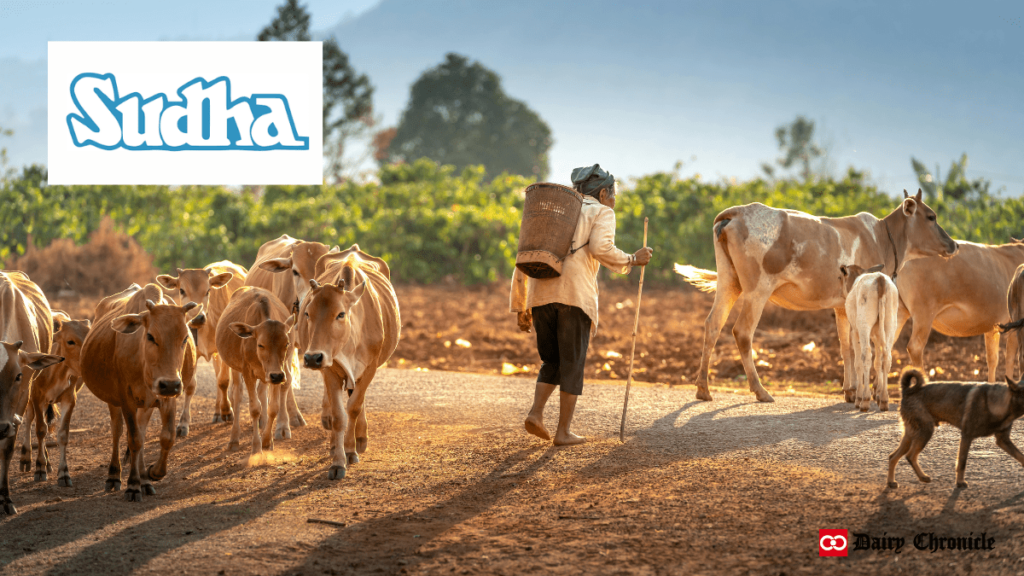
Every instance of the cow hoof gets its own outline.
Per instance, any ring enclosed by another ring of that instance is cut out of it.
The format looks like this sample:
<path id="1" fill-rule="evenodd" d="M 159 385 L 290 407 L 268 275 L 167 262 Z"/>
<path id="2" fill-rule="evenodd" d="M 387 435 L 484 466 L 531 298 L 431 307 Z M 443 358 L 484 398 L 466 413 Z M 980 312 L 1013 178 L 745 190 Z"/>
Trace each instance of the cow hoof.
<path id="1" fill-rule="evenodd" d="M 364 437 L 356 438 L 356 449 L 357 453 L 363 453 L 367 450 L 368 439 Z"/>
<path id="2" fill-rule="evenodd" d="M 34 477 L 34 481 L 36 482 L 47 481 L 47 472 L 44 470 L 40 470 L 35 472 Z"/>
<path id="3" fill-rule="evenodd" d="M 121 480 L 114 480 L 108 479 L 105 483 L 105 492 L 117 491 L 121 490 Z"/>
<path id="4" fill-rule="evenodd" d="M 153 470 L 155 465 L 151 465 L 147 470 L 147 475 L 151 481 L 159 481 L 163 479 L 166 475 L 166 466 L 163 473 L 157 473 Z"/>
<path id="5" fill-rule="evenodd" d="M 189 432 L 189 427 L 185 425 L 179 425 L 176 430 L 176 434 L 178 438 L 184 438 L 188 436 Z"/>
<path id="6" fill-rule="evenodd" d="M 296 428 L 301 427 L 306 425 L 307 423 L 303 416 L 300 413 L 291 417 L 289 421 L 291 427 Z"/>
<path id="7" fill-rule="evenodd" d="M 860 412 L 865 413 L 867 413 L 869 410 L 869 408 L 863 407 L 861 409 L 860 407 Z"/>
<path id="8" fill-rule="evenodd" d="M 219 413 L 214 415 L 213 419 L 213 423 L 229 423 L 233 421 L 233 414 L 230 412 L 222 414 Z"/>
<path id="9" fill-rule="evenodd" d="M 271 452 L 274 450 L 274 444 L 272 440 L 262 444 L 262 450 L 266 451 Z"/>
<path id="10" fill-rule="evenodd" d="M 322 416 L 321 421 L 322 426 L 325 430 L 332 431 L 332 417 L 328 415 L 324 415 L 326 416 Z"/>
<path id="11" fill-rule="evenodd" d="M 346 468 L 340 466 L 334 465 L 329 468 L 327 475 L 329 480 L 339 480 L 344 478 L 346 474 Z"/>
<path id="12" fill-rule="evenodd" d="M 770 403 L 775 401 L 771 394 L 764 390 L 763 393 L 759 392 L 755 394 L 758 402 Z"/>
<path id="13" fill-rule="evenodd" d="M 151 484 L 145 484 L 143 485 L 142 486 L 142 490 L 143 494 L 148 495 L 155 495 L 156 491 L 153 485 Z"/>
<path id="14" fill-rule="evenodd" d="M 880 402 L 878 406 L 879 407 L 879 411 L 884 412 L 890 411 L 889 410 L 888 403 L 886 402 Z"/>
<path id="15" fill-rule="evenodd" d="M 17 515 L 17 510 L 12 501 L 8 501 L 3 503 L 3 510 L 6 515 Z"/>
<path id="16" fill-rule="evenodd" d="M 931 482 L 931 478 L 926 475 L 924 476 L 919 477 L 919 481 L 923 483 L 927 483 Z"/>
<path id="17" fill-rule="evenodd" d="M 707 401 L 712 401 L 713 399 L 709 391 L 709 390 L 698 388 L 696 395 L 696 400 Z"/>
<path id="18" fill-rule="evenodd" d="M 57 483 L 58 487 L 74 487 L 70 476 L 65 474 L 59 477 Z"/>
<path id="19" fill-rule="evenodd" d="M 354 452 L 346 452 L 347 460 L 347 464 L 350 465 L 358 463 L 360 460 L 358 453 Z"/>
<path id="20" fill-rule="evenodd" d="M 968 487 L 968 483 L 965 481 L 961 482 L 957 482 L 956 485 L 957 488 L 966 488 Z"/>
<path id="21" fill-rule="evenodd" d="M 125 491 L 124 499 L 130 502 L 142 502 L 142 495 L 140 489 L 130 488 Z"/>
<path id="22" fill-rule="evenodd" d="M 240 450 L 240 445 L 239 441 L 233 440 L 231 442 L 230 440 L 228 447 L 228 451 L 234 452 Z"/>
<path id="23" fill-rule="evenodd" d="M 892 481 L 887 483 L 888 488 L 893 489 L 897 489 L 899 485 L 897 481 Z"/>
<path id="24" fill-rule="evenodd" d="M 30 460 L 21 460 L 19 466 L 21 472 L 32 472 L 32 464 Z"/>
<path id="25" fill-rule="evenodd" d="M 853 403 L 855 399 L 854 392 L 853 390 L 844 390 L 844 397 L 846 402 L 849 403 Z"/>
<path id="26" fill-rule="evenodd" d="M 282 440 L 291 439 L 292 435 L 290 429 L 284 428 L 278 428 L 275 433 L 275 439 Z"/>

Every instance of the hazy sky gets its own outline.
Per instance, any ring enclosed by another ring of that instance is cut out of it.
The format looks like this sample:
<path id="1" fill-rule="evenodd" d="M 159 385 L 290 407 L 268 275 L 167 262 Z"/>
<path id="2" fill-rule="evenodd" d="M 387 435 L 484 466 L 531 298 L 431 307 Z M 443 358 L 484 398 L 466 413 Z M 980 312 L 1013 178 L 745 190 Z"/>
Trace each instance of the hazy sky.
<path id="1" fill-rule="evenodd" d="M 500 73 L 507 93 L 528 103 L 553 129 L 550 180 L 565 182 L 572 167 L 599 162 L 622 179 L 668 169 L 681 160 L 684 174 L 699 173 L 705 178 L 749 178 L 778 153 L 772 132 L 801 113 L 815 120 L 838 173 L 849 165 L 868 170 L 875 182 L 891 193 L 917 185 L 908 159 L 912 155 L 944 171 L 963 151 L 970 155 L 969 177 L 985 176 L 1014 196 L 1024 192 L 1024 108 L 1020 104 L 1024 89 L 1024 4 L 1017 2 L 714 2 L 589 0 L 585 2 L 530 0 L 502 3 L 479 0 L 308 0 L 314 33 L 335 35 L 357 69 L 368 74 L 376 87 L 375 106 L 387 126 L 396 124 L 406 103 L 410 85 L 423 70 L 441 62 L 448 51 L 463 53 Z M 0 125 L 16 129 L 16 136 L 4 140 L 14 163 L 45 162 L 46 40 L 249 40 L 273 18 L 279 0 L 181 0 L 174 2 L 0 0 Z"/>

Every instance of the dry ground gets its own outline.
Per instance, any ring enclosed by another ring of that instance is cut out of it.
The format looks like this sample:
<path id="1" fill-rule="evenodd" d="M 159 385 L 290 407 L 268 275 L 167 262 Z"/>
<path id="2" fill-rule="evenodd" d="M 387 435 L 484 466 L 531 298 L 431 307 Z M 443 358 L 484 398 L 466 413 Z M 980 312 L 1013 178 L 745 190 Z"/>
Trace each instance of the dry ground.
<path id="1" fill-rule="evenodd" d="M 316 374 L 304 372 L 299 398 L 310 425 L 296 430 L 293 440 L 278 442 L 275 463 L 250 467 L 245 453 L 227 452 L 228 425 L 212 423 L 212 370 L 203 362 L 191 435 L 174 446 L 168 477 L 156 485 L 158 494 L 136 504 L 102 491 L 109 451 L 109 425 L 103 405 L 84 392 L 74 421 L 70 457 L 75 488 L 57 488 L 55 479 L 35 484 L 30 474 L 13 472 L 13 496 L 22 513 L 0 521 L 0 571 L 7 574 L 118 574 L 131 572 L 169 574 L 525 574 L 628 574 L 959 573 L 1014 574 L 1024 571 L 1024 478 L 1018 465 L 986 439 L 976 443 L 968 468 L 969 489 L 953 490 L 956 430 L 940 428 L 921 461 L 934 480 L 929 486 L 917 483 L 905 462 L 898 469 L 899 490 L 884 490 L 884 460 L 900 438 L 895 413 L 858 413 L 834 397 L 782 397 L 774 404 L 755 404 L 749 394 L 717 393 L 714 403 L 693 402 L 694 387 L 640 386 L 634 389 L 626 444 L 616 439 L 623 386 L 590 381 L 578 408 L 577 431 L 591 437 L 585 446 L 558 450 L 522 432 L 520 425 L 534 388 L 531 379 L 385 369 L 369 394 L 370 449 L 342 482 L 327 481 L 326 433 L 317 425 L 322 386 Z M 848 558 L 818 558 L 816 540 L 821 527 L 907 538 L 902 553 L 856 551 Z M 912 548 L 911 538 L 922 531 L 951 536 L 986 533 L 996 539 L 992 552 L 923 552 Z M 346 523 L 345 527 L 307 523 L 309 517 Z"/>

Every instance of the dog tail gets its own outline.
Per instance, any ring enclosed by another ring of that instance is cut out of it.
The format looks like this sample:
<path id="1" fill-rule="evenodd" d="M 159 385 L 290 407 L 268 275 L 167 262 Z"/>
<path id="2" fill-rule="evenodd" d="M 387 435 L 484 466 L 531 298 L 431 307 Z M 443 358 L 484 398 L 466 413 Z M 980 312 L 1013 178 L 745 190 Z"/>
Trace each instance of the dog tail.
<path id="1" fill-rule="evenodd" d="M 914 367 L 908 366 L 903 371 L 900 378 L 901 394 L 904 399 L 920 391 L 926 382 L 925 376 L 920 370 Z"/>

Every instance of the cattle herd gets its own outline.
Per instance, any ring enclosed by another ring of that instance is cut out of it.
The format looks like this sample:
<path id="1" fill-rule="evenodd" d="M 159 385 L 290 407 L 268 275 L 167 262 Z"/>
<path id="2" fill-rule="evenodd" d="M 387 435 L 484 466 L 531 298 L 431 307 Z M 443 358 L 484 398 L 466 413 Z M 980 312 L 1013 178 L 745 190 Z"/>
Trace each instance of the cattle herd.
<path id="1" fill-rule="evenodd" d="M 346 250 L 284 236 L 263 244 L 251 269 L 226 261 L 156 277 L 158 284 L 133 285 L 98 302 L 92 323 L 51 309 L 41 290 L 21 271 L 0 271 L 0 504 L 7 515 L 17 513 L 9 490 L 9 470 L 16 442 L 21 441 L 20 470 L 32 472 L 31 428 L 35 423 L 35 481 L 46 480 L 50 466 L 44 437 L 54 425 L 59 452 L 57 486 L 73 486 L 67 463 L 68 432 L 79 389 L 84 385 L 110 408 L 112 445 L 106 490 L 121 490 L 121 462 L 129 465 L 126 499 L 139 502 L 167 472 L 167 459 L 177 437 L 188 436 L 199 356 L 212 363 L 218 380 L 214 422 L 232 423 L 229 449 L 240 448 L 242 385 L 247 390 L 252 428 L 250 456 L 258 461 L 276 440 L 291 438 L 291 428 L 306 424 L 294 397 L 302 366 L 319 371 L 325 380 L 321 423 L 330 433 L 328 479 L 341 479 L 367 448 L 366 391 L 375 374 L 397 347 L 402 320 L 387 264 L 353 246 Z M 774 401 L 757 377 L 751 341 L 767 301 L 794 310 L 834 309 L 845 369 L 844 398 L 866 412 L 874 400 L 882 411 L 888 410 L 888 383 L 893 343 L 908 318 L 914 321 L 908 349 L 912 365 L 924 368 L 924 348 L 932 328 L 953 336 L 985 335 L 989 382 L 995 381 L 1001 330 L 1007 333 L 1006 374 L 1010 391 L 1019 390 L 1011 380 L 1024 348 L 1016 333 L 1024 324 L 1024 242 L 990 246 L 951 240 L 917 191 L 882 220 L 865 213 L 842 218 L 823 218 L 755 203 L 726 209 L 715 218 L 712 233 L 717 272 L 675 265 L 688 282 L 716 295 L 705 328 L 696 398 L 711 401 L 708 383 L 712 351 L 733 307 L 739 306 L 733 332 L 749 386 L 759 401 Z M 988 405 L 989 417 L 1000 421 L 996 443 L 1018 458 L 1007 434 L 1018 407 L 1007 399 L 1004 406 Z M 160 455 L 147 468 L 143 441 L 154 409 L 160 416 Z M 921 396 L 913 414 L 924 430 L 944 419 Z M 894 459 L 907 455 L 916 472 L 919 448 L 906 436 Z M 1003 389 L 986 388 L 986 398 L 1008 398 Z M 962 443 L 957 482 L 961 482 L 966 449 Z M 177 397 L 184 396 L 183 410 L 175 423 Z M 123 460 L 119 445 L 122 429 L 127 431 Z"/>
<path id="2" fill-rule="evenodd" d="M 156 277 L 159 284 L 133 285 L 98 302 L 93 321 L 72 319 L 62 311 L 51 309 L 41 290 L 21 271 L 0 271 L 0 504 L 5 514 L 17 513 L 9 489 L 9 472 L 16 441 L 21 440 L 21 471 L 31 472 L 32 422 L 35 426 L 35 481 L 45 481 L 50 466 L 44 437 L 54 424 L 59 448 L 58 486 L 73 486 L 67 463 L 68 432 L 79 389 L 84 385 L 110 408 L 112 445 L 106 490 L 121 490 L 122 461 L 129 469 L 125 498 L 131 502 L 156 493 L 152 483 L 166 476 L 168 457 L 176 438 L 189 434 L 191 401 L 196 391 L 196 364 L 200 356 L 212 362 L 217 376 L 217 397 L 214 422 L 232 422 L 229 448 L 240 447 L 241 425 L 235 411 L 241 407 L 242 384 L 247 389 L 252 423 L 251 459 L 259 460 L 278 438 L 291 438 L 291 427 L 305 425 L 292 391 L 298 384 L 301 365 L 321 371 L 325 384 L 322 424 L 330 433 L 328 479 L 341 479 L 367 446 L 367 423 L 363 405 L 368 384 L 397 347 L 401 321 L 387 263 L 361 251 L 357 244 L 345 250 L 283 236 L 262 245 L 251 271 L 227 261 Z M 143 442 L 154 409 L 160 416 L 160 454 L 148 467 Z M 178 397 L 184 396 L 183 411 L 175 422 Z M 118 444 L 125 429 L 127 449 L 122 455 Z"/>

